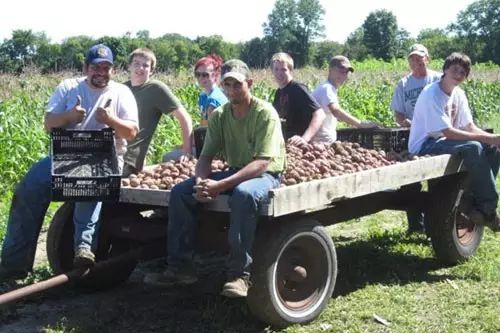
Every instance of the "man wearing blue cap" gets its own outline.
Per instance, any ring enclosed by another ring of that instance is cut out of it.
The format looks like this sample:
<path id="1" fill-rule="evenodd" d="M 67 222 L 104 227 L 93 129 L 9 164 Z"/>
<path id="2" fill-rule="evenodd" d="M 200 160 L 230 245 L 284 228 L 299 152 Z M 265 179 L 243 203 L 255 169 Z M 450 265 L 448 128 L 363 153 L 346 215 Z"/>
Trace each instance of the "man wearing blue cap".
<path id="1" fill-rule="evenodd" d="M 87 54 L 83 70 L 86 76 L 80 78 L 66 79 L 59 84 L 49 101 L 44 123 L 45 129 L 49 131 L 54 128 L 97 130 L 109 127 L 115 130 L 115 146 L 121 168 L 123 164 L 123 156 L 126 150 L 126 140 L 134 138 L 138 130 L 138 115 L 136 102 L 130 90 L 124 85 L 111 80 L 113 72 L 113 54 L 106 45 L 98 44 L 90 48 Z M 0 281 L 9 279 L 24 278 L 33 266 L 37 240 L 51 196 L 51 166 L 50 157 L 46 157 L 33 165 L 26 175 L 17 186 L 12 201 L 8 221 L 7 231 L 3 245 L 0 266 Z M 97 227 L 102 202 L 76 202 L 73 217 L 75 228 L 74 240 L 75 258 L 75 265 L 90 265 L 94 263 L 93 245 L 95 241 L 94 233 Z"/>

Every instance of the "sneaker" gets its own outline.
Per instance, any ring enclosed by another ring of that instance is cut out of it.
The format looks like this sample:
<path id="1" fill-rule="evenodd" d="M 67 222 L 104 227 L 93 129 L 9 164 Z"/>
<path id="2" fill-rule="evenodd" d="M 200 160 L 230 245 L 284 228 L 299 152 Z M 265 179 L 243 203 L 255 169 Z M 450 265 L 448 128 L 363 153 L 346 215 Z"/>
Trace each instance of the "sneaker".
<path id="1" fill-rule="evenodd" d="M 73 267 L 76 268 L 87 268 L 93 266 L 95 263 L 95 257 L 93 253 L 90 249 L 84 248 L 78 248 L 75 253 L 74 259 L 73 262 Z"/>
<path id="2" fill-rule="evenodd" d="M 221 295 L 222 295 L 229 298 L 234 298 L 247 297 L 249 287 L 251 286 L 247 277 L 238 277 L 231 281 L 225 283 L 222 290 Z"/>
<path id="3" fill-rule="evenodd" d="M 161 273 L 149 273 L 145 275 L 144 279 L 144 283 L 150 285 L 158 287 L 165 287 L 163 288 L 179 285 L 190 285 L 196 283 L 198 280 L 197 276 L 191 273 L 174 271 L 168 268 Z"/>
<path id="4" fill-rule="evenodd" d="M 23 279 L 27 277 L 28 273 L 24 271 L 20 270 L 10 270 L 1 265 L 0 266 L 0 283 L 16 280 Z"/>

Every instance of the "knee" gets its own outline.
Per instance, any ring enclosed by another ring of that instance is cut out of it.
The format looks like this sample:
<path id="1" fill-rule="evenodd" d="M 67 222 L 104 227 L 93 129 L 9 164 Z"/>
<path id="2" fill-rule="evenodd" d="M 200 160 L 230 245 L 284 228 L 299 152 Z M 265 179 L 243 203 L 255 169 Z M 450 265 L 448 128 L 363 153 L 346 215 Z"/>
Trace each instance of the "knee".
<path id="1" fill-rule="evenodd" d="M 474 158 L 479 158 L 482 154 L 483 150 L 483 146 L 480 142 L 476 141 L 469 141 L 465 146 L 464 144 L 464 149 L 462 149 L 462 154 L 464 154 L 464 157 L 468 156 Z"/>
<path id="2" fill-rule="evenodd" d="M 253 192 L 249 191 L 249 190 L 242 186 L 239 186 L 235 187 L 232 194 L 231 195 L 229 203 L 231 207 L 236 206 L 249 206 L 253 208 L 257 206 L 257 201 L 258 201 Z"/>

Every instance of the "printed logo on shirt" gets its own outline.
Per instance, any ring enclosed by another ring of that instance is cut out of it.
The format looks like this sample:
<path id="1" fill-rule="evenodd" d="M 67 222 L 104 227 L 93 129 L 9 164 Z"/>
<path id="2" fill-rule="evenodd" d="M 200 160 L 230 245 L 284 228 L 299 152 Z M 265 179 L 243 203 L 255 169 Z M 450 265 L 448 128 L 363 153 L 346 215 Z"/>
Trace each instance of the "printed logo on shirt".
<path id="1" fill-rule="evenodd" d="M 419 87 L 406 91 L 404 94 L 405 99 L 405 103 L 409 101 L 410 101 L 411 104 L 413 108 L 414 107 L 418 98 L 419 95 L 423 89 L 423 87 Z"/>

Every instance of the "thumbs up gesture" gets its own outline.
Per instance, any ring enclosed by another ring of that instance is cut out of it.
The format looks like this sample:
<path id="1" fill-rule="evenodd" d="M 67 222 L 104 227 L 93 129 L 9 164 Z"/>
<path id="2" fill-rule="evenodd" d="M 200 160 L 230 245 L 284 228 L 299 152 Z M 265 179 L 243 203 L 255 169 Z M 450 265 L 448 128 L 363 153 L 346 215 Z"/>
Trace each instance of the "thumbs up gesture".
<path id="1" fill-rule="evenodd" d="M 78 94 L 77 99 L 75 106 L 70 110 L 71 117 L 73 122 L 75 123 L 79 123 L 83 121 L 86 115 L 86 111 L 81 105 L 81 98 Z"/>
<path id="2" fill-rule="evenodd" d="M 104 106 L 96 108 L 95 117 L 97 121 L 104 124 L 108 124 L 109 121 L 112 116 L 111 104 L 112 100 L 108 99 L 104 105 Z"/>

